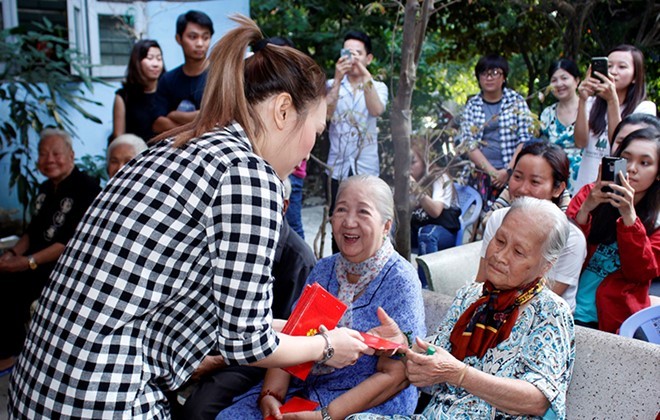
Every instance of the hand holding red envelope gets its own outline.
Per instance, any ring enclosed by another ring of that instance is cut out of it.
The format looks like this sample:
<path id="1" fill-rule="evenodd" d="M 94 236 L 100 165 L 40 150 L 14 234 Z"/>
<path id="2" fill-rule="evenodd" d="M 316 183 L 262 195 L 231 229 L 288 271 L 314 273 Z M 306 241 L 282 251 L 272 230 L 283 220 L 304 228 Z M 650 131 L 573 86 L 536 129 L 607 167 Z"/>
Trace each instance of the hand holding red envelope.
<path id="1" fill-rule="evenodd" d="M 378 350 L 397 350 L 406 348 L 406 345 L 396 343 L 392 341 L 381 338 L 364 332 L 360 332 L 361 336 L 365 339 L 364 343 L 373 349 Z"/>
<path id="2" fill-rule="evenodd" d="M 304 399 L 304 398 L 294 396 L 279 408 L 281 414 L 289 413 L 293 413 L 307 411 L 312 411 L 316 409 L 320 405 L 316 402 Z M 264 420 L 275 420 L 275 417 L 271 415 Z"/>

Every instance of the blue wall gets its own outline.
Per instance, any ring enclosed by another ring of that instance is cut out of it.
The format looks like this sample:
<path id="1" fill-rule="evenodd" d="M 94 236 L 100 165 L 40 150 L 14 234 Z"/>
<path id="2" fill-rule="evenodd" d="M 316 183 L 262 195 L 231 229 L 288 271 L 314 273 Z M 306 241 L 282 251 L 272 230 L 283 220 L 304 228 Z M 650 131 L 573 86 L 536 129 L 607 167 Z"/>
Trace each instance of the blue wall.
<path id="1" fill-rule="evenodd" d="M 168 70 L 183 64 L 183 55 L 181 49 L 175 40 L 175 26 L 176 18 L 181 14 L 192 9 L 203 11 L 209 15 L 213 21 L 215 32 L 212 43 L 221 38 L 225 32 L 232 28 L 235 24 L 227 18 L 232 14 L 237 13 L 249 16 L 249 0 L 209 0 L 208 1 L 188 2 L 150 1 L 146 3 L 146 14 L 148 18 L 147 38 L 157 40 L 162 47 L 165 65 Z M 112 130 L 112 109 L 114 98 L 114 93 L 120 86 L 120 80 L 111 81 L 111 86 L 105 86 L 101 84 L 95 84 L 93 93 L 88 92 L 89 97 L 102 104 L 101 106 L 91 105 L 85 105 L 86 109 L 101 120 L 103 124 L 98 124 L 85 119 L 74 110 L 69 110 L 76 129 L 76 135 L 73 140 L 76 160 L 85 155 L 104 155 L 108 137 Z M 10 210 L 15 209 L 20 210 L 15 213 L 16 219 L 21 217 L 20 205 L 17 199 L 15 190 L 9 191 L 8 183 L 9 177 L 9 164 L 8 159 L 3 159 L 0 163 L 0 209 Z M 0 106 L 0 119 L 5 119 L 8 112 L 7 107 Z M 37 141 L 35 137 L 33 143 L 34 156 L 36 160 Z"/>

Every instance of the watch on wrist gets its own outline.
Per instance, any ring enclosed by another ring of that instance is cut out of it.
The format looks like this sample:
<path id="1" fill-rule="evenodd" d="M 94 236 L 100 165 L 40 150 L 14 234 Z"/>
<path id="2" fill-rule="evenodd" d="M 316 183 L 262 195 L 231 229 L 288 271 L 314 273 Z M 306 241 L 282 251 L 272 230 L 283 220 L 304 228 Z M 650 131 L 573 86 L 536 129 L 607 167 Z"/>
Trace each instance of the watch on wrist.
<path id="1" fill-rule="evenodd" d="M 506 170 L 508 177 L 512 177 L 511 176 L 513 172 L 513 169 L 509 167 L 509 168 L 506 169 Z"/>
<path id="2" fill-rule="evenodd" d="M 321 411 L 322 416 L 322 420 L 332 420 L 332 418 L 329 413 L 328 408 L 328 406 L 323 406 L 320 411 Z"/>
<path id="3" fill-rule="evenodd" d="M 31 255 L 27 256 L 29 268 L 32 270 L 36 270 L 38 266 L 38 265 L 33 256 Z"/>
<path id="4" fill-rule="evenodd" d="M 334 349 L 326 332 L 320 332 L 316 335 L 320 335 L 325 339 L 326 345 L 323 354 L 323 359 L 316 363 L 322 364 L 326 363 L 329 360 L 334 356 Z"/>

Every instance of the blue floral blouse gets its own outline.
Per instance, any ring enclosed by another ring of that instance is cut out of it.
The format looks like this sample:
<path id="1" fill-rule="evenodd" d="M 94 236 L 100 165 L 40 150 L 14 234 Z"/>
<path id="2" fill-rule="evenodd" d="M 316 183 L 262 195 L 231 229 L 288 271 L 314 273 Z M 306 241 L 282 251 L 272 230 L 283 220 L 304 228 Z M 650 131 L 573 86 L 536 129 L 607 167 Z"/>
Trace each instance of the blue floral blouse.
<path id="1" fill-rule="evenodd" d="M 574 123 L 569 126 L 564 126 L 557 117 L 557 102 L 549 107 L 545 108 L 540 117 L 541 125 L 541 135 L 546 138 L 551 142 L 561 147 L 565 152 L 569 160 L 570 173 L 567 187 L 572 197 L 577 191 L 574 190 L 575 181 L 577 180 L 578 173 L 582 159 L 582 149 L 575 145 L 574 136 Z"/>

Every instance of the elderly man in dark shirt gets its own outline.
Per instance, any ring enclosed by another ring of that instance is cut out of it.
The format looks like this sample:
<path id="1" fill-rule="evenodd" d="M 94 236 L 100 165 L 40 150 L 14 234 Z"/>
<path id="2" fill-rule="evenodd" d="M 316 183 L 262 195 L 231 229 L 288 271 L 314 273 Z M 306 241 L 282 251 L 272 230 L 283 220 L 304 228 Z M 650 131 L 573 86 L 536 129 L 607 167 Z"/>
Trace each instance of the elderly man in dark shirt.
<path id="1" fill-rule="evenodd" d="M 288 225 L 285 217 L 277 245 L 273 270 L 273 301 L 272 305 L 273 317 L 277 319 L 287 319 L 291 312 L 292 305 L 298 298 L 308 276 L 317 261 L 309 245 Z M 244 393 L 263 379 L 266 369 L 248 366 L 231 366 L 218 370 L 208 376 L 197 370 L 195 377 L 201 377 L 200 382 L 186 401 L 182 418 L 189 419 L 213 419 L 223 409 L 231 405 L 233 398 Z M 288 207 L 291 190 L 291 184 L 287 177 L 284 181 L 284 214 Z"/>
<path id="2" fill-rule="evenodd" d="M 39 152 L 37 164 L 39 171 L 48 179 L 39 186 L 39 192 L 35 200 L 35 208 L 30 225 L 14 247 L 7 250 L 0 258 L 0 273 L 3 278 L 1 286 L 5 301 L 0 307 L 0 324 L 3 338 L 0 344 L 0 374 L 6 373 L 11 369 L 22 346 L 25 336 L 25 323 L 28 319 L 30 303 L 38 298 L 54 266 L 85 212 L 100 190 L 99 181 L 77 170 L 74 163 L 74 153 L 70 137 L 65 131 L 49 128 L 42 131 L 38 148 Z"/>

